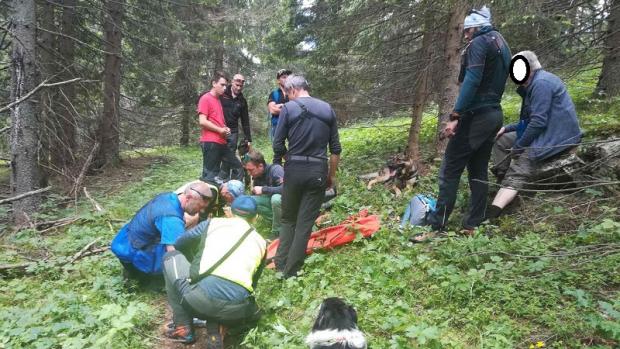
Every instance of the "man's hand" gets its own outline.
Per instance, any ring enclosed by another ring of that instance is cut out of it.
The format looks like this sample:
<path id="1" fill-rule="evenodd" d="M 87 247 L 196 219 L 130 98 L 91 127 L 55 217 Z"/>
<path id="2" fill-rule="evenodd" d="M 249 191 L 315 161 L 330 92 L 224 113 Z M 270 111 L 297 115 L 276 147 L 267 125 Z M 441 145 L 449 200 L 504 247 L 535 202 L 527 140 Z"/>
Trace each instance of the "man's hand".
<path id="1" fill-rule="evenodd" d="M 501 127 L 499 131 L 498 131 L 496 135 L 495 140 L 499 139 L 505 132 L 505 127 Z"/>
<path id="2" fill-rule="evenodd" d="M 442 132 L 442 136 L 446 138 L 451 138 L 456 133 L 456 129 L 458 125 L 458 120 L 454 120 L 445 123 L 445 126 Z"/>
<path id="3" fill-rule="evenodd" d="M 251 142 L 247 142 L 248 149 L 248 153 L 250 151 L 252 151 L 252 147 Z"/>
<path id="4" fill-rule="evenodd" d="M 252 190 L 252 193 L 256 195 L 262 195 L 263 191 L 262 190 L 262 186 L 254 186 Z"/>
<path id="5" fill-rule="evenodd" d="M 175 249 L 174 245 L 165 245 L 165 248 L 167 252 L 175 251 Z"/>
<path id="6" fill-rule="evenodd" d="M 231 133 L 229 128 L 228 127 L 224 127 L 220 129 L 220 132 L 219 132 L 222 137 L 228 137 Z"/>

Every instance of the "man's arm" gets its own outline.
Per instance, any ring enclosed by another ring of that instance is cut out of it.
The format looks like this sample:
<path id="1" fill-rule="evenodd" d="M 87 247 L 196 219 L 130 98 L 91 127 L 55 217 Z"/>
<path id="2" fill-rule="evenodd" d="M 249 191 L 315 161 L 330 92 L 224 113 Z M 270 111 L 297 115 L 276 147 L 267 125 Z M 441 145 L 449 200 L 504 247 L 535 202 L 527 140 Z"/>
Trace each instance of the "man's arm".
<path id="1" fill-rule="evenodd" d="M 268 175 L 271 179 L 272 184 L 278 184 L 275 186 L 262 186 L 262 194 L 282 194 L 284 172 L 283 167 L 279 165 L 272 165 L 270 169 L 270 173 Z"/>
<path id="2" fill-rule="evenodd" d="M 209 120 L 208 120 L 207 116 L 201 113 L 200 115 L 199 113 L 199 125 L 204 129 L 218 133 L 225 137 L 227 132 L 227 128 L 218 127 L 218 126 Z"/>
<path id="3" fill-rule="evenodd" d="M 272 101 L 268 103 L 268 109 L 270 114 L 275 115 L 279 115 L 281 111 L 282 107 L 282 104 L 277 104 L 276 102 Z"/>
<path id="4" fill-rule="evenodd" d="M 166 246 L 166 251 L 175 251 L 174 245 L 179 236 L 185 231 L 185 222 L 178 217 L 174 216 L 163 216 L 155 219 L 155 227 L 159 230 L 160 234 L 160 243 Z"/>
<path id="5" fill-rule="evenodd" d="M 185 231 L 175 242 L 174 247 L 182 253 L 187 257 L 192 254 L 194 249 L 200 244 L 202 234 L 208 227 L 210 220 L 205 220 L 194 227 Z"/>
<path id="6" fill-rule="evenodd" d="M 274 163 L 277 164 L 281 164 L 283 158 L 287 151 L 285 143 L 285 139 L 288 134 L 288 123 L 287 121 L 289 116 L 288 111 L 286 107 L 284 107 L 280 116 L 275 133 L 273 141 Z"/>
<path id="7" fill-rule="evenodd" d="M 544 132 L 547 126 L 548 117 L 554 92 L 552 87 L 545 80 L 535 81 L 535 85 L 532 86 L 532 90 L 530 94 L 530 120 L 522 136 L 517 141 L 514 147 L 516 149 L 527 147 L 541 134 Z"/>
<path id="8" fill-rule="evenodd" d="M 329 149 L 330 151 L 329 170 L 327 182 L 328 188 L 330 188 L 334 186 L 336 182 L 336 174 L 342 148 L 339 139 L 339 135 L 338 131 L 337 120 L 335 114 L 332 109 L 333 120 L 330 126 L 330 132 Z"/>
<path id="9" fill-rule="evenodd" d="M 481 83 L 485 64 L 486 54 L 486 48 L 482 39 L 478 40 L 474 39 L 468 49 L 467 56 L 467 66 L 464 80 L 460 88 L 458 97 L 454 109 L 455 112 L 460 113 L 466 111 L 474 97 Z"/>

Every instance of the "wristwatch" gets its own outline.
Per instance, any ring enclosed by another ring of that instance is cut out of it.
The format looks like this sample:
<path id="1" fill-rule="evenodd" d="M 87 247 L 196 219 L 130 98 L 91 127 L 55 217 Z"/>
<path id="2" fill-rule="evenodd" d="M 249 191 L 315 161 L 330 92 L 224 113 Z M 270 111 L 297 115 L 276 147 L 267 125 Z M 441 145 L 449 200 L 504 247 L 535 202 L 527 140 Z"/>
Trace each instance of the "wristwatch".
<path id="1" fill-rule="evenodd" d="M 451 121 L 460 120 L 460 116 L 461 117 L 459 113 L 455 111 L 452 111 L 449 115 L 449 120 Z"/>

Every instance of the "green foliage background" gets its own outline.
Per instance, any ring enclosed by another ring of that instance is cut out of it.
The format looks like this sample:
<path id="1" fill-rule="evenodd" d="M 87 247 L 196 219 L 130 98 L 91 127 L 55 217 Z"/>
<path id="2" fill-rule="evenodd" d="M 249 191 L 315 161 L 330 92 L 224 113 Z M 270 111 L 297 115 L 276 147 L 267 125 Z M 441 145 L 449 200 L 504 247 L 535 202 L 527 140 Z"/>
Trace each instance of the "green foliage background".
<path id="1" fill-rule="evenodd" d="M 234 333 L 231 348 L 304 348 L 303 339 L 309 331 L 322 298 L 330 296 L 343 297 L 357 308 L 361 326 L 373 348 L 524 348 L 541 341 L 549 348 L 616 347 L 620 340 L 620 244 L 620 222 L 615 199 L 593 206 L 589 214 L 577 218 L 569 214 L 573 202 L 554 202 L 541 195 L 525 199 L 524 209 L 504 218 L 497 226 L 484 226 L 472 237 L 458 237 L 454 234 L 426 245 L 412 245 L 406 238 L 423 229 L 408 229 L 400 233 L 396 228 L 405 204 L 414 193 L 435 193 L 437 164 L 431 165 L 430 173 L 420 179 L 416 187 L 398 198 L 379 185 L 368 191 L 357 175 L 375 170 L 406 143 L 409 118 L 397 115 L 391 118 L 358 123 L 340 132 L 343 145 L 342 165 L 338 175 L 340 194 L 334 201 L 333 222 L 366 208 L 382 217 L 382 228 L 371 240 L 358 239 L 351 245 L 328 252 L 315 253 L 307 259 L 302 277 L 282 281 L 271 271 L 265 271 L 256 295 L 266 314 L 257 327 L 247 332 Z M 42 217 L 48 220 L 78 215 L 80 220 L 64 229 L 43 235 L 30 228 L 6 237 L 0 255 L 3 264 L 37 260 L 29 276 L 0 279 L 0 348 L 148 348 L 157 344 L 164 315 L 164 295 L 140 290 L 122 280 L 120 264 L 110 252 L 85 258 L 72 265 L 59 266 L 96 237 L 107 244 L 121 226 L 144 203 L 159 192 L 171 190 L 200 175 L 201 157 L 198 147 L 184 148 L 160 148 L 142 155 L 151 158 L 151 167 L 120 191 L 110 192 L 102 189 L 92 193 L 107 210 L 99 214 L 92 213 L 88 201 L 66 210 L 50 203 Z M 618 101 L 601 102 L 588 99 L 597 75 L 592 72 L 569 82 L 587 137 L 619 133 Z M 424 119 L 422 137 L 430 149 L 436 127 L 434 113 L 431 109 Z M 509 92 L 503 105 L 508 119 L 516 119 L 520 100 Z M 578 194 L 577 203 L 614 197 L 601 189 Z M 528 205 L 536 205 L 537 214 L 558 219 L 529 221 L 524 212 Z M 463 208 L 467 201 L 467 189 L 463 182 L 456 207 Z M 458 229 L 461 212 L 454 212 L 450 227 Z M 255 144 L 269 155 L 268 143 L 261 139 Z M 566 232 L 562 227 L 570 222 L 576 229 Z M 126 154 L 127 162 L 139 154 Z M 259 223 L 259 228 L 267 234 L 267 226 Z"/>

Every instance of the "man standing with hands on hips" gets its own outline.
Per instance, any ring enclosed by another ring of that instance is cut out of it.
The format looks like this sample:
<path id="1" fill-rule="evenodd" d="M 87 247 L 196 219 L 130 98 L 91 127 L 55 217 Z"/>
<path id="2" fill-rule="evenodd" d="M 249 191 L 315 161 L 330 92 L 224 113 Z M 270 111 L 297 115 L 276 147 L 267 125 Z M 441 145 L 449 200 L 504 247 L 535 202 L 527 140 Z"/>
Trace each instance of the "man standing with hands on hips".
<path id="1" fill-rule="evenodd" d="M 335 186 L 335 177 L 341 151 L 336 117 L 334 111 L 328 103 L 310 96 L 308 83 L 303 76 L 289 75 L 284 84 L 284 91 L 290 100 L 282 107 L 273 143 L 274 163 L 279 164 L 285 159 L 282 195 L 282 214 L 279 245 L 274 261 L 277 269 L 287 278 L 296 275 L 303 265 L 306 256 L 305 252 L 313 224 L 319 213 L 326 189 Z M 327 149 L 329 147 L 330 155 L 328 165 Z M 284 143 L 288 139 L 288 149 Z"/>
<path id="2" fill-rule="evenodd" d="M 223 73 L 216 72 L 211 80 L 211 90 L 200 97 L 197 108 L 201 130 L 201 134 L 200 141 L 202 146 L 203 156 L 203 168 L 201 180 L 218 186 L 222 183 L 218 176 L 221 164 L 224 163 L 228 165 L 238 177 L 233 179 L 242 180 L 243 174 L 241 162 L 239 160 L 227 145 L 227 139 L 231 134 L 230 128 L 226 126 L 223 110 L 219 97 L 223 95 L 227 86 L 228 81 Z"/>

